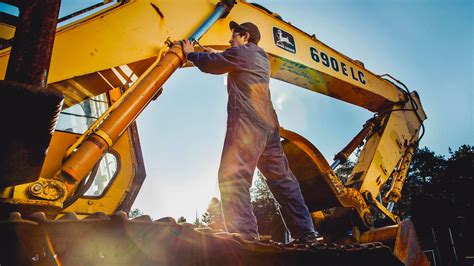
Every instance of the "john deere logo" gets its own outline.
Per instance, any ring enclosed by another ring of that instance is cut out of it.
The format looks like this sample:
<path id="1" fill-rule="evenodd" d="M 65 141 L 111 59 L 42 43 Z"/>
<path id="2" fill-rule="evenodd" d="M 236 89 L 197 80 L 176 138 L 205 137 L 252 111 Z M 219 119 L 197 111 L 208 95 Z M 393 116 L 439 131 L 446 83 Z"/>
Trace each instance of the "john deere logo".
<path id="1" fill-rule="evenodd" d="M 292 53 L 296 53 L 296 48 L 294 39 L 292 35 L 287 32 L 275 27 L 273 27 L 273 35 L 275 44 L 280 48 L 290 52 Z"/>

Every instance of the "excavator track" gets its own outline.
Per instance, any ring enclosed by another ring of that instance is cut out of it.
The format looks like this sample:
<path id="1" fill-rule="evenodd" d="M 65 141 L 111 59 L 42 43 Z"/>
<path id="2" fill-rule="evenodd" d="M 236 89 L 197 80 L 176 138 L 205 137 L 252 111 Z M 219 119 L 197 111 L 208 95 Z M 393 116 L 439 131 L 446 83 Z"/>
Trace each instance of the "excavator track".
<path id="1" fill-rule="evenodd" d="M 352 244 L 348 245 L 316 243 L 310 245 L 300 244 L 286 244 L 269 241 L 245 241 L 238 236 L 209 229 L 194 229 L 192 224 L 179 224 L 172 218 L 163 218 L 154 221 L 147 215 L 129 219 L 125 212 L 117 212 L 112 215 L 98 212 L 81 219 L 74 213 L 68 213 L 56 221 L 47 219 L 44 213 L 38 212 L 24 218 L 17 212 L 12 212 L 6 220 L 0 221 L 0 232 L 2 239 L 0 254 L 0 265 L 403 265 L 393 254 L 391 249 L 381 243 Z"/>

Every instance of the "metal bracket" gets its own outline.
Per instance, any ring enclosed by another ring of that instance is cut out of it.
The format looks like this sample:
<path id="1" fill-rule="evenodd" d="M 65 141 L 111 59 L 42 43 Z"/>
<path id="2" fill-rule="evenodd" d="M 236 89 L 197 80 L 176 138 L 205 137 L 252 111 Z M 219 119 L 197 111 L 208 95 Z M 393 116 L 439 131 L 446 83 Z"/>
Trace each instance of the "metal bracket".
<path id="1" fill-rule="evenodd" d="M 107 133 L 102 130 L 98 128 L 97 127 L 94 131 L 94 135 L 95 134 L 104 140 L 108 145 L 110 149 L 113 145 L 114 144 L 113 141 Z"/>
<path id="2" fill-rule="evenodd" d="M 66 195 L 66 186 L 61 182 L 57 180 L 48 179 L 40 178 L 38 181 L 34 182 L 28 186 L 28 194 L 33 197 L 45 200 L 55 201 L 60 199 Z"/>

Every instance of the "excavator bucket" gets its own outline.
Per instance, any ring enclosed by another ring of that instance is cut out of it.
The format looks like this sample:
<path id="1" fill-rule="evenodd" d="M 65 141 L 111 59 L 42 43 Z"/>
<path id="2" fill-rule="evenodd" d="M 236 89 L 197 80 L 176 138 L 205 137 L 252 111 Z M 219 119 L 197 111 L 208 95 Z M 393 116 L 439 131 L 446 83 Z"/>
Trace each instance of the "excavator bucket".
<path id="1" fill-rule="evenodd" d="M 282 143 L 283 148 L 288 160 L 290 168 L 297 179 L 298 179 L 305 202 L 310 212 L 313 212 L 339 206 L 337 195 L 334 191 L 332 182 L 323 174 L 331 168 L 317 148 L 301 136 L 293 132 L 287 130 L 281 129 L 280 134 L 284 139 Z"/>
<path id="2" fill-rule="evenodd" d="M 351 211 L 350 208 L 343 208 L 343 202 L 336 186 L 341 184 L 333 181 L 327 173 L 332 170 L 327 161 L 315 146 L 303 137 L 293 132 L 281 128 L 280 133 L 283 139 L 282 144 L 283 148 L 288 159 L 289 165 L 300 185 L 305 202 L 312 214 L 317 230 L 325 234 L 324 230 L 332 230 L 337 226 L 333 224 L 340 225 L 340 221 L 350 221 L 349 217 L 336 217 L 339 215 L 350 215 Z M 419 244 L 414 226 L 411 221 L 407 220 L 396 225 L 379 228 L 370 228 L 357 237 L 355 243 L 382 243 L 388 247 L 392 252 L 393 257 L 407 265 L 430 265 Z M 332 217 L 324 217 L 321 210 L 337 207 Z M 349 228 L 356 224 L 343 224 Z M 379 265 L 384 265 L 381 261 Z"/>

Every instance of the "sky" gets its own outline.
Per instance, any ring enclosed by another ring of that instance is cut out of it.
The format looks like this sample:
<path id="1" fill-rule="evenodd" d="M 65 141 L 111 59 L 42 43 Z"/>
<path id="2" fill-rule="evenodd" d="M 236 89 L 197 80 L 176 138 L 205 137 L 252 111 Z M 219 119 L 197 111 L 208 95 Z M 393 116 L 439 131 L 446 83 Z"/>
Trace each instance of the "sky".
<path id="1" fill-rule="evenodd" d="M 463 144 L 474 145 L 474 68 L 474 1 L 383 0 L 369 1 L 329 0 L 325 1 L 309 0 L 261 0 L 256 2 L 277 13 L 293 25 L 310 34 L 316 34 L 317 38 L 331 47 L 353 59 L 363 61 L 367 69 L 377 74 L 388 73 L 405 83 L 409 89 L 417 91 L 428 118 L 425 122 L 426 133 L 420 144 L 442 155 L 448 155 L 448 148 L 456 149 Z M 192 67 L 178 70 L 165 84 L 163 94 L 155 101 L 150 104 L 137 120 L 147 175 L 133 208 L 137 208 L 156 219 L 165 216 L 178 217 L 183 216 L 192 222 L 197 215 L 201 217 L 213 196 L 218 196 L 217 173 L 225 134 L 227 93 L 224 82 L 225 76 L 215 76 L 204 74 Z M 302 135 L 319 148 L 330 164 L 334 155 L 350 141 L 373 114 L 367 110 L 273 79 L 270 84 L 273 102 L 282 126 Z M 80 4 L 98 2 L 93 1 L 63 0 L 61 16 L 69 13 Z"/>

